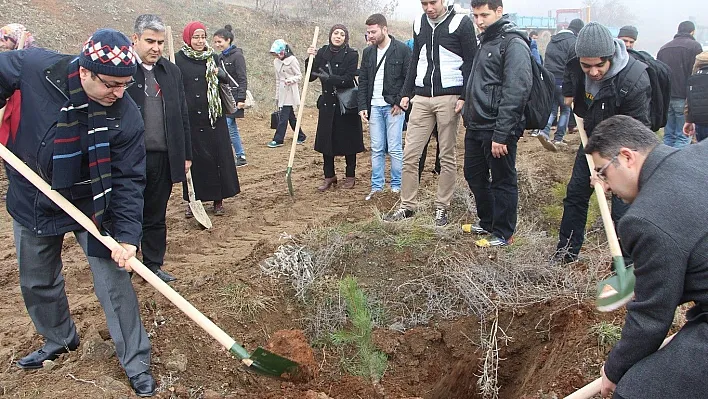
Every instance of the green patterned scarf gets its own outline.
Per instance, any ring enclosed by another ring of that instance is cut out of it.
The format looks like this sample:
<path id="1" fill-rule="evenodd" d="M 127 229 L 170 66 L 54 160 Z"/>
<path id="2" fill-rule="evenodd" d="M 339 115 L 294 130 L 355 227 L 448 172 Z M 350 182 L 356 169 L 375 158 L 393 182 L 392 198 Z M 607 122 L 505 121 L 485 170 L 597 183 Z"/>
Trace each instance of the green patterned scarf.
<path id="1" fill-rule="evenodd" d="M 189 58 L 195 60 L 206 60 L 207 99 L 209 106 L 209 116 L 212 127 L 214 127 L 216 120 L 223 115 L 222 106 L 219 91 L 219 84 L 216 73 L 213 72 L 216 67 L 213 49 L 207 45 L 205 51 L 197 51 L 185 44 L 184 44 L 180 50 Z"/>

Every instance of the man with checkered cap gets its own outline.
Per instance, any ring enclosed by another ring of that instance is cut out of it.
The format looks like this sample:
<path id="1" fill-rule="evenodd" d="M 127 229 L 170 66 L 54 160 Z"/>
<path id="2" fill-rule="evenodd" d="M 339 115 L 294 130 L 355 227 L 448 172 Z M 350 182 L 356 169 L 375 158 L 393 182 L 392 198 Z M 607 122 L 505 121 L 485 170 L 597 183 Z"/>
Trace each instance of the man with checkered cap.
<path id="1" fill-rule="evenodd" d="M 72 231 L 86 256 L 93 276 L 95 293 L 105 312 L 108 330 L 114 342 L 117 356 L 138 396 L 153 396 L 157 384 L 150 373 L 151 345 L 141 321 L 138 302 L 130 280 L 126 261 L 135 254 L 141 238 L 145 167 L 144 124 L 138 108 L 124 90 L 133 83 L 136 61 L 130 39 L 115 30 L 102 29 L 95 32 L 86 42 L 79 56 L 63 55 L 42 49 L 0 52 L 0 108 L 15 90 L 22 90 L 21 119 L 13 152 L 59 192 L 92 219 L 103 233 L 113 236 L 122 246 L 110 252 L 14 169 L 7 168 L 10 182 L 7 197 L 7 209 L 12 218 L 21 290 L 26 308 L 38 333 L 46 341 L 42 347 L 17 361 L 17 366 L 24 369 L 42 368 L 44 360 L 54 360 L 61 354 L 78 349 L 79 336 L 69 311 L 69 305 L 65 291 L 61 257 L 64 235 Z M 84 273 L 84 268 L 71 274 Z"/>

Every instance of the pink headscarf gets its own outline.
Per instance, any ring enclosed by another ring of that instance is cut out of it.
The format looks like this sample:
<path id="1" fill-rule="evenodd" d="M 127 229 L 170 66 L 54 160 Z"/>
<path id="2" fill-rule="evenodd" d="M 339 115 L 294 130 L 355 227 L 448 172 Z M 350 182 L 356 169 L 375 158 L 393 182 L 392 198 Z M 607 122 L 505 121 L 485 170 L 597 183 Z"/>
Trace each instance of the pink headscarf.
<path id="1" fill-rule="evenodd" d="M 14 47 L 8 50 L 13 50 L 17 49 L 17 45 L 21 34 L 28 31 L 22 24 L 13 23 L 0 28 L 0 38 L 7 40 L 9 40 L 14 43 Z M 32 35 L 28 33 L 25 39 L 24 45 L 23 49 L 34 47 L 34 39 Z"/>
<path id="2" fill-rule="evenodd" d="M 205 25 L 198 21 L 194 21 L 187 24 L 183 31 L 183 40 L 187 45 L 191 47 L 191 38 L 196 30 L 201 29 L 206 33 L 206 29 Z"/>

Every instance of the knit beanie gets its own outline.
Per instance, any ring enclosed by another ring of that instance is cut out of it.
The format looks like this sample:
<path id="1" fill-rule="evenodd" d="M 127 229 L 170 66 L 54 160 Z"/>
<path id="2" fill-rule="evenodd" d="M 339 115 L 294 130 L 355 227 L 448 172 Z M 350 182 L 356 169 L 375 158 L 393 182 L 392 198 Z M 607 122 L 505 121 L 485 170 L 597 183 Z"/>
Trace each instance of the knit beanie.
<path id="1" fill-rule="evenodd" d="M 576 36 L 582 28 L 583 28 L 585 24 L 584 23 L 581 19 L 576 18 L 571 21 L 568 27 L 568 29 L 572 31 Z"/>
<path id="2" fill-rule="evenodd" d="M 112 29 L 100 29 L 93 34 L 85 43 L 82 52 L 79 56 L 79 65 L 95 73 L 115 77 L 125 77 L 134 75 L 137 69 L 136 58 L 130 41 L 124 34 Z"/>
<path id="3" fill-rule="evenodd" d="M 619 38 L 624 37 L 628 37 L 637 40 L 638 35 L 638 31 L 636 27 L 630 25 L 626 25 L 621 28 L 617 37 Z"/>
<path id="4" fill-rule="evenodd" d="M 590 22 L 581 29 L 578 35 L 576 43 L 576 53 L 578 58 L 583 58 L 608 57 L 614 55 L 615 49 L 614 40 L 610 31 L 604 26 L 596 22 Z"/>

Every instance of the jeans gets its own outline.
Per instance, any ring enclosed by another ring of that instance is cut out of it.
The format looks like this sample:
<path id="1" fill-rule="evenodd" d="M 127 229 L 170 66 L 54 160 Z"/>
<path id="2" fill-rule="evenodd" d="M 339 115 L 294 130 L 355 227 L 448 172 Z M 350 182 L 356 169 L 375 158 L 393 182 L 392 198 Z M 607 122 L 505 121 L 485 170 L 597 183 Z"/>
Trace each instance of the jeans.
<path id="1" fill-rule="evenodd" d="M 325 178 L 331 178 L 336 176 L 335 171 L 335 156 L 323 155 L 323 169 Z M 345 175 L 347 177 L 355 177 L 356 163 L 356 154 L 345 155 L 345 160 L 346 164 Z"/>
<path id="2" fill-rule="evenodd" d="M 385 163 L 386 153 L 389 154 L 391 161 L 391 177 L 390 184 L 391 188 L 396 188 L 400 189 L 403 159 L 402 132 L 403 124 L 405 117 L 404 113 L 402 112 L 395 116 L 391 115 L 392 105 L 384 106 L 372 106 L 369 121 L 369 128 L 371 139 L 371 157 L 372 169 L 371 186 L 372 190 L 383 190 L 385 183 Z"/>
<path id="3" fill-rule="evenodd" d="M 557 249 L 562 251 L 567 249 L 568 253 L 577 256 L 583 244 L 589 204 L 593 189 L 590 185 L 590 172 L 582 145 L 580 145 L 575 160 L 570 180 L 567 186 L 566 196 L 563 201 L 564 207 L 560 228 Z M 630 206 L 612 194 L 611 216 L 616 228 L 618 222 Z M 629 259 L 629 255 L 623 250 L 624 258 Z"/>
<path id="4" fill-rule="evenodd" d="M 677 148 L 681 148 L 690 144 L 691 138 L 683 134 L 683 128 L 685 120 L 684 111 L 685 99 L 671 98 L 669 107 L 667 124 L 664 129 L 664 144 Z"/>
<path id="5" fill-rule="evenodd" d="M 171 179 L 168 152 L 155 152 L 151 151 L 146 153 L 146 184 L 144 192 L 143 235 L 141 242 L 141 249 L 144 265 L 154 273 L 163 266 L 166 247 L 167 232 L 166 223 L 166 213 L 168 201 L 171 194 L 173 183 Z"/>
<path id="6" fill-rule="evenodd" d="M 547 136 L 550 135 L 550 131 L 552 126 L 558 116 L 558 109 L 560 106 L 560 117 L 557 123 L 557 129 L 554 137 L 554 141 L 561 141 L 565 135 L 568 124 L 571 108 L 564 103 L 564 97 L 562 93 L 562 85 L 557 84 L 555 89 L 554 96 L 556 103 L 553 108 L 547 124 L 543 131 Z"/>
<path id="7" fill-rule="evenodd" d="M 227 116 L 226 120 L 231 140 L 234 150 L 236 157 L 245 157 L 245 153 L 243 147 L 239 130 L 235 118 Z"/>
<path id="8" fill-rule="evenodd" d="M 695 124 L 695 133 L 697 141 L 699 142 L 703 140 L 708 137 L 708 125 Z"/>
<path id="9" fill-rule="evenodd" d="M 508 154 L 497 159 L 491 155 L 492 139 L 492 132 L 473 132 L 467 131 L 465 138 L 464 176 L 475 198 L 479 225 L 487 231 L 492 232 L 494 236 L 508 240 L 514 235 L 517 219 L 518 195 L 517 174 L 515 164 L 517 148 L 517 137 L 510 137 L 507 143 Z"/>
<path id="10" fill-rule="evenodd" d="M 274 135 L 273 141 L 282 144 L 284 140 L 287 128 L 288 122 L 293 130 L 294 130 L 296 126 L 297 122 L 296 116 L 294 112 L 293 106 L 288 105 L 284 105 L 280 110 L 279 117 L 279 122 Z M 302 129 L 300 129 L 297 140 L 302 141 L 306 140 L 306 136 L 303 132 Z"/>

